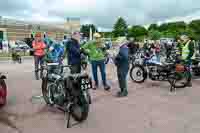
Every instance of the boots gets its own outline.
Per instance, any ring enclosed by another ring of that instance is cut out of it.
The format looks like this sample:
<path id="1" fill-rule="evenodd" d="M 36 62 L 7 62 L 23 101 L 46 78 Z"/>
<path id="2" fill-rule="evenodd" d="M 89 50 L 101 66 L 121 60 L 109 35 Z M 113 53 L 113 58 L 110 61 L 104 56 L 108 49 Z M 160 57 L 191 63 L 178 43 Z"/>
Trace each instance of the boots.
<path id="1" fill-rule="evenodd" d="M 128 92 L 127 89 L 120 89 L 122 90 L 117 93 L 117 97 L 124 97 L 128 96 Z"/>

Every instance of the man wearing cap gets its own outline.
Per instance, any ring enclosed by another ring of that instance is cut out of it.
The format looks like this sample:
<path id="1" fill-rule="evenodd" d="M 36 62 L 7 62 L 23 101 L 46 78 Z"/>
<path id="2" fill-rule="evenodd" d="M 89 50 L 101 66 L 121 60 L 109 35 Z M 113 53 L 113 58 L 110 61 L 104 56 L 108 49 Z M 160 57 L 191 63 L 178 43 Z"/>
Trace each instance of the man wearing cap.
<path id="1" fill-rule="evenodd" d="M 187 35 L 183 35 L 179 38 L 182 40 L 182 45 L 180 45 L 181 47 L 180 46 L 181 51 L 181 55 L 182 61 L 183 59 L 185 63 L 189 68 L 188 73 L 189 81 L 187 86 L 190 87 L 192 86 L 191 79 L 192 79 L 192 75 L 190 71 L 192 62 L 192 60 L 194 57 L 194 51 L 195 47 L 194 49 L 194 44 Z"/>
<path id="2" fill-rule="evenodd" d="M 34 58 L 35 68 L 35 72 L 36 80 L 39 80 L 38 69 L 39 69 L 39 65 L 40 63 L 40 67 L 43 63 L 43 57 L 44 59 L 46 45 L 45 44 L 41 39 L 41 35 L 42 34 L 38 33 L 35 35 L 35 39 L 32 44 L 34 51 Z M 40 78 L 42 75 L 42 71 L 40 71 Z"/>
<path id="3" fill-rule="evenodd" d="M 95 83 L 95 87 L 92 89 L 97 89 L 99 86 L 98 76 L 97 71 L 99 66 L 101 74 L 104 87 L 104 88 L 106 91 L 110 90 L 110 86 L 107 83 L 106 77 L 106 73 L 105 56 L 105 48 L 102 43 L 101 40 L 101 35 L 99 33 L 95 33 L 94 36 L 95 41 L 91 41 L 82 46 L 82 49 L 87 53 L 88 53 L 90 61 L 91 61 L 92 68 L 92 72 Z"/>
<path id="4" fill-rule="evenodd" d="M 128 56 L 129 54 L 129 49 L 127 45 L 129 44 L 127 40 L 125 39 L 127 38 L 121 38 L 121 40 L 119 42 L 119 47 L 118 49 L 119 51 L 115 59 L 115 64 L 117 67 L 117 68 L 118 83 L 119 83 L 120 90 L 117 94 L 117 97 L 124 97 L 128 95 L 127 84 L 127 76 L 129 68 Z"/>
<path id="5" fill-rule="evenodd" d="M 67 43 L 65 46 L 65 57 L 67 53 L 68 60 L 68 64 L 72 66 L 71 69 L 71 73 L 73 74 L 77 73 L 81 73 L 81 59 L 80 44 L 80 34 L 78 32 L 74 32 L 76 33 L 73 33 L 71 38 Z"/>

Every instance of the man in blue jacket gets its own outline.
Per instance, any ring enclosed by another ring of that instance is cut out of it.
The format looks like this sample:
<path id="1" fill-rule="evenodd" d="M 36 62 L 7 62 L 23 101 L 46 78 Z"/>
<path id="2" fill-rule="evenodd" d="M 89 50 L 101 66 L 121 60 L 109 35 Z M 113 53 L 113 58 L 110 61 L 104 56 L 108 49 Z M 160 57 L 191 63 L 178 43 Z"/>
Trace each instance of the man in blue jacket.
<path id="1" fill-rule="evenodd" d="M 65 50 L 65 56 L 67 52 L 68 61 L 68 65 L 69 65 L 73 66 L 71 68 L 71 73 L 73 74 L 77 73 L 81 73 L 81 58 L 80 45 L 79 41 L 80 43 L 80 35 L 78 32 L 74 32 L 76 33 L 73 33 L 71 38 L 68 42 Z"/>
<path id="2" fill-rule="evenodd" d="M 117 67 L 117 74 L 118 78 L 119 86 L 121 90 L 117 93 L 117 97 L 124 97 L 128 95 L 127 84 L 127 76 L 129 69 L 128 54 L 129 56 L 129 49 L 127 45 L 128 45 L 128 40 L 127 42 L 126 38 L 122 38 L 120 41 L 119 45 L 119 49 L 118 49 L 119 51 L 115 59 L 115 64 Z"/>

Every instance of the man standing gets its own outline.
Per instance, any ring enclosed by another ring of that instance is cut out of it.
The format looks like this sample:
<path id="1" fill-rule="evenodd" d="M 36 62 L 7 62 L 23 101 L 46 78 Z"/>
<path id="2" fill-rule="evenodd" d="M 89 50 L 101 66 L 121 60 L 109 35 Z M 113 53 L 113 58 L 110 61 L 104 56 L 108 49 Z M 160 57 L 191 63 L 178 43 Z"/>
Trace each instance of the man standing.
<path id="1" fill-rule="evenodd" d="M 43 43 L 41 39 L 41 35 L 42 34 L 38 33 L 35 35 L 35 39 L 32 44 L 34 51 L 34 56 L 35 70 L 35 74 L 36 80 L 39 80 L 38 69 L 39 69 L 39 65 L 41 66 L 43 63 L 43 59 L 45 54 L 45 50 L 46 46 L 44 42 Z M 42 71 L 40 71 L 40 78 L 43 78 L 41 77 L 42 75 Z"/>
<path id="2" fill-rule="evenodd" d="M 187 86 L 190 87 L 192 87 L 192 82 L 191 84 L 192 77 L 191 70 L 190 72 L 193 56 L 194 58 L 194 44 L 187 35 L 183 35 L 182 34 L 181 39 L 183 43 L 181 52 L 182 50 L 181 54 L 182 60 L 184 60 L 185 63 L 189 69 L 188 70 L 188 75 L 189 81 Z"/>
<path id="3" fill-rule="evenodd" d="M 129 68 L 128 56 L 129 52 L 128 43 L 126 39 L 127 38 L 122 38 L 122 40 L 120 40 L 119 45 L 118 51 L 119 49 L 119 51 L 115 59 L 115 64 L 117 68 L 118 83 L 119 83 L 120 90 L 117 94 L 117 97 L 124 97 L 128 95 L 127 82 L 127 76 Z"/>
<path id="4" fill-rule="evenodd" d="M 72 66 L 71 69 L 71 73 L 73 74 L 77 73 L 81 73 L 81 58 L 80 45 L 79 41 L 80 43 L 80 34 L 78 32 L 74 32 L 76 33 L 73 33 L 71 38 L 67 43 L 67 45 L 65 45 L 65 56 L 67 53 L 68 59 L 68 64 Z"/>
<path id="5" fill-rule="evenodd" d="M 92 89 L 97 89 L 99 87 L 98 76 L 97 71 L 99 66 L 101 74 L 104 87 L 104 88 L 106 91 L 110 90 L 110 86 L 108 86 L 106 78 L 106 73 L 105 56 L 105 48 L 102 43 L 101 39 L 101 35 L 99 33 L 95 33 L 94 36 L 95 41 L 90 41 L 92 42 L 87 43 L 81 47 L 86 51 L 84 52 L 88 53 L 90 61 L 91 61 L 92 68 L 92 72 L 95 83 L 95 87 Z"/>

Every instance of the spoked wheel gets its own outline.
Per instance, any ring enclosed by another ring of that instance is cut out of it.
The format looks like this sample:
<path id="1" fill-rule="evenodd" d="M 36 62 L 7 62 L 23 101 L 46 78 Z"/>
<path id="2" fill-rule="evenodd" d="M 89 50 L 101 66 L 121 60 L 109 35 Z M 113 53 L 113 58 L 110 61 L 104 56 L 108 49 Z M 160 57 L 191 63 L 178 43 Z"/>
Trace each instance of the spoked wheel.
<path id="1" fill-rule="evenodd" d="M 51 102 L 53 96 L 52 95 L 51 89 L 52 91 L 54 86 L 55 87 L 57 87 L 53 84 L 49 83 L 47 78 L 43 78 L 42 81 L 42 92 L 44 100 L 46 103 L 46 104 L 50 105 L 48 104 L 52 104 L 52 100 Z"/>
<path id="2" fill-rule="evenodd" d="M 147 76 L 147 72 L 145 71 L 144 67 L 143 67 L 139 65 L 133 65 L 133 66 L 130 71 L 130 76 L 133 81 L 137 83 L 142 83 L 146 80 Z"/>
<path id="3" fill-rule="evenodd" d="M 78 100 L 77 103 L 73 104 L 71 108 L 71 112 L 72 116 L 76 121 L 81 122 L 87 119 L 89 111 L 89 104 L 85 98 L 80 98 L 80 97 L 76 100 Z"/>
<path id="4" fill-rule="evenodd" d="M 7 96 L 7 88 L 6 84 L 4 80 L 0 79 L 0 109 L 2 107 L 6 104 Z"/>

